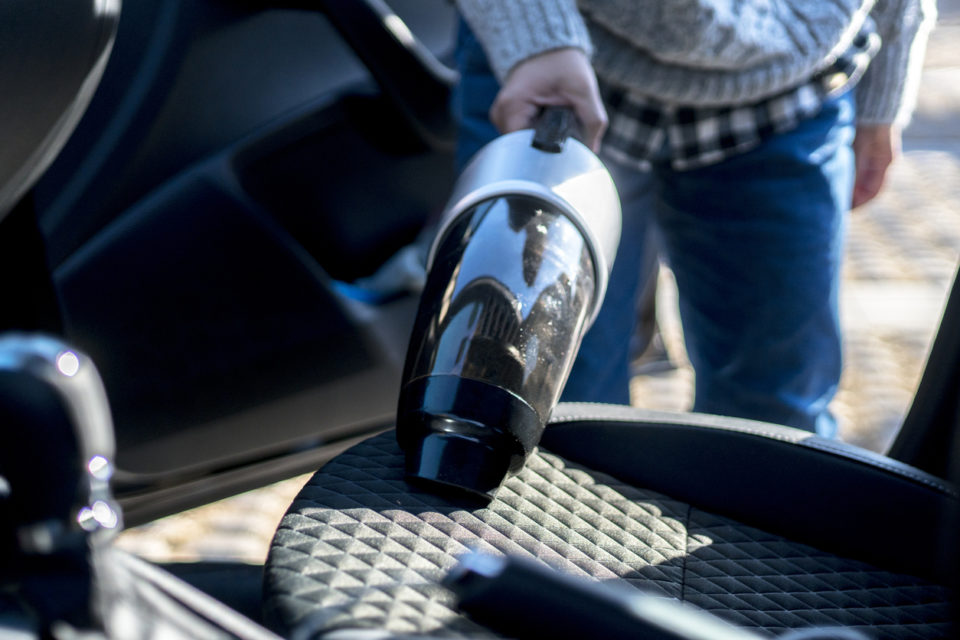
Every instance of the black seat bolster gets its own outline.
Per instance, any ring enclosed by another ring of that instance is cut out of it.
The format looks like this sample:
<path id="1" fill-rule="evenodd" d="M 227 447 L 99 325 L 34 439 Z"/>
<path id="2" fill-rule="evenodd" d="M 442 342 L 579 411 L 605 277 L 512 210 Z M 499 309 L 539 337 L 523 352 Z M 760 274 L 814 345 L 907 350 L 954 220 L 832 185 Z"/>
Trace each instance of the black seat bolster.
<path id="1" fill-rule="evenodd" d="M 876 453 L 796 429 L 752 421 L 696 414 L 673 414 L 612 405 L 565 403 L 557 406 L 540 445 L 550 451 L 633 484 L 685 501 L 695 506 L 819 549 L 947 584 L 953 583 L 951 563 L 945 563 L 957 541 L 947 522 L 960 506 L 957 488 L 936 477 Z"/>

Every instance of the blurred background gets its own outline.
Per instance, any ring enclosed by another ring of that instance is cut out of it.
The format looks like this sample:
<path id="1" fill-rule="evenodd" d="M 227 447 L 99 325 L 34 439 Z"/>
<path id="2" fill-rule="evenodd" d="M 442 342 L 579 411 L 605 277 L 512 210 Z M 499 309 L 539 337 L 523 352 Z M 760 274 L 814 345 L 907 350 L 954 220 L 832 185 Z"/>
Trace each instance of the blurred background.
<path id="1" fill-rule="evenodd" d="M 844 377 L 832 408 L 840 421 L 840 439 L 881 453 L 890 445 L 910 404 L 960 258 L 960 0 L 938 0 L 940 18 L 929 44 L 916 115 L 904 136 L 904 153 L 891 170 L 886 188 L 876 200 L 851 214 L 840 310 L 846 334 Z M 120 535 L 118 545 L 151 560 L 170 562 L 203 560 L 263 563 L 273 533 L 288 505 L 309 476 L 304 475 L 129 530 Z M 676 308 L 676 290 L 669 270 L 662 269 L 658 294 L 658 320 L 674 369 L 635 377 L 631 391 L 633 405 L 652 409 L 687 410 L 692 396 L 693 374 L 683 352 L 682 332 Z"/>

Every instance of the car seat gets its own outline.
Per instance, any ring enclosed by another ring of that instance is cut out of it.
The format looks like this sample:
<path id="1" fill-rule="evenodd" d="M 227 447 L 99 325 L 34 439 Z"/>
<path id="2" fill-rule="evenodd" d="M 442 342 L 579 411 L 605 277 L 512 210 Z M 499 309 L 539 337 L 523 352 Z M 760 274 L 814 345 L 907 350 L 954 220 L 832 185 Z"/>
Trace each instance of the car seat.
<path id="1" fill-rule="evenodd" d="M 686 602 L 744 628 L 772 636 L 800 629 L 840 628 L 880 638 L 954 638 L 959 536 L 957 485 L 904 462 L 792 428 L 715 416 L 661 413 L 626 407 L 563 403 L 556 408 L 540 446 L 521 472 L 507 480 L 488 505 L 431 493 L 404 481 L 402 454 L 390 432 L 372 438 L 332 460 L 308 481 L 283 519 L 273 541 L 265 570 L 265 615 L 282 634 L 305 637 L 366 638 L 409 637 L 486 637 L 490 633 L 458 612 L 453 594 L 439 583 L 468 549 L 532 557 L 572 575 L 622 584 Z M 939 361 L 952 361 L 953 371 L 927 370 L 927 377 L 955 380 L 960 296 L 955 283 L 934 350 Z M 922 410 L 948 419 L 948 424 L 920 426 L 914 419 L 904 439 L 923 440 L 921 431 L 957 433 L 956 412 Z M 956 403 L 955 391 L 938 397 L 945 407 Z M 957 436 L 941 445 L 957 454 Z M 917 401 L 934 402 L 928 393 Z"/>

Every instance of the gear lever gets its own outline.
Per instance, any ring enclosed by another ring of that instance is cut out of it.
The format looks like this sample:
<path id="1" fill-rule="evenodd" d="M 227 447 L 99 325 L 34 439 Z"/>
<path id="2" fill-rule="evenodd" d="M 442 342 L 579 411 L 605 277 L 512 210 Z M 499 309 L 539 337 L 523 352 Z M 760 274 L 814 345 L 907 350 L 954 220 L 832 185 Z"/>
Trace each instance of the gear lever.
<path id="1" fill-rule="evenodd" d="M 0 439 L 0 574 L 5 582 L 9 580 L 43 629 L 60 620 L 79 628 L 90 628 L 98 624 L 91 614 L 94 573 L 92 555 L 122 527 L 120 511 L 110 494 L 109 481 L 113 471 L 114 435 L 105 390 L 91 359 L 56 339 L 47 336 L 14 334 L 0 338 Z"/>

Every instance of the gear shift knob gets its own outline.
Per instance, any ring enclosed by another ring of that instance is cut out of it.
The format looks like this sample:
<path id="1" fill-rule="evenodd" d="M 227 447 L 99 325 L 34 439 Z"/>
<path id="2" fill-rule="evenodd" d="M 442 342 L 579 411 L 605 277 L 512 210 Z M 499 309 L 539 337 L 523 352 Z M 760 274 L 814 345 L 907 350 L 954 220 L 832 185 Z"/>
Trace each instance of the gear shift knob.
<path id="1" fill-rule="evenodd" d="M 5 483 L 4 516 L 13 523 L 16 548 L 27 555 L 53 553 L 62 545 L 70 545 L 69 539 L 75 535 L 116 531 L 121 527 L 119 511 L 110 495 L 109 482 L 113 470 L 114 436 L 106 394 L 98 373 L 88 357 L 52 337 L 13 335 L 0 338 L 0 420 L 5 426 L 3 438 L 8 440 L 0 449 L 0 473 Z"/>

